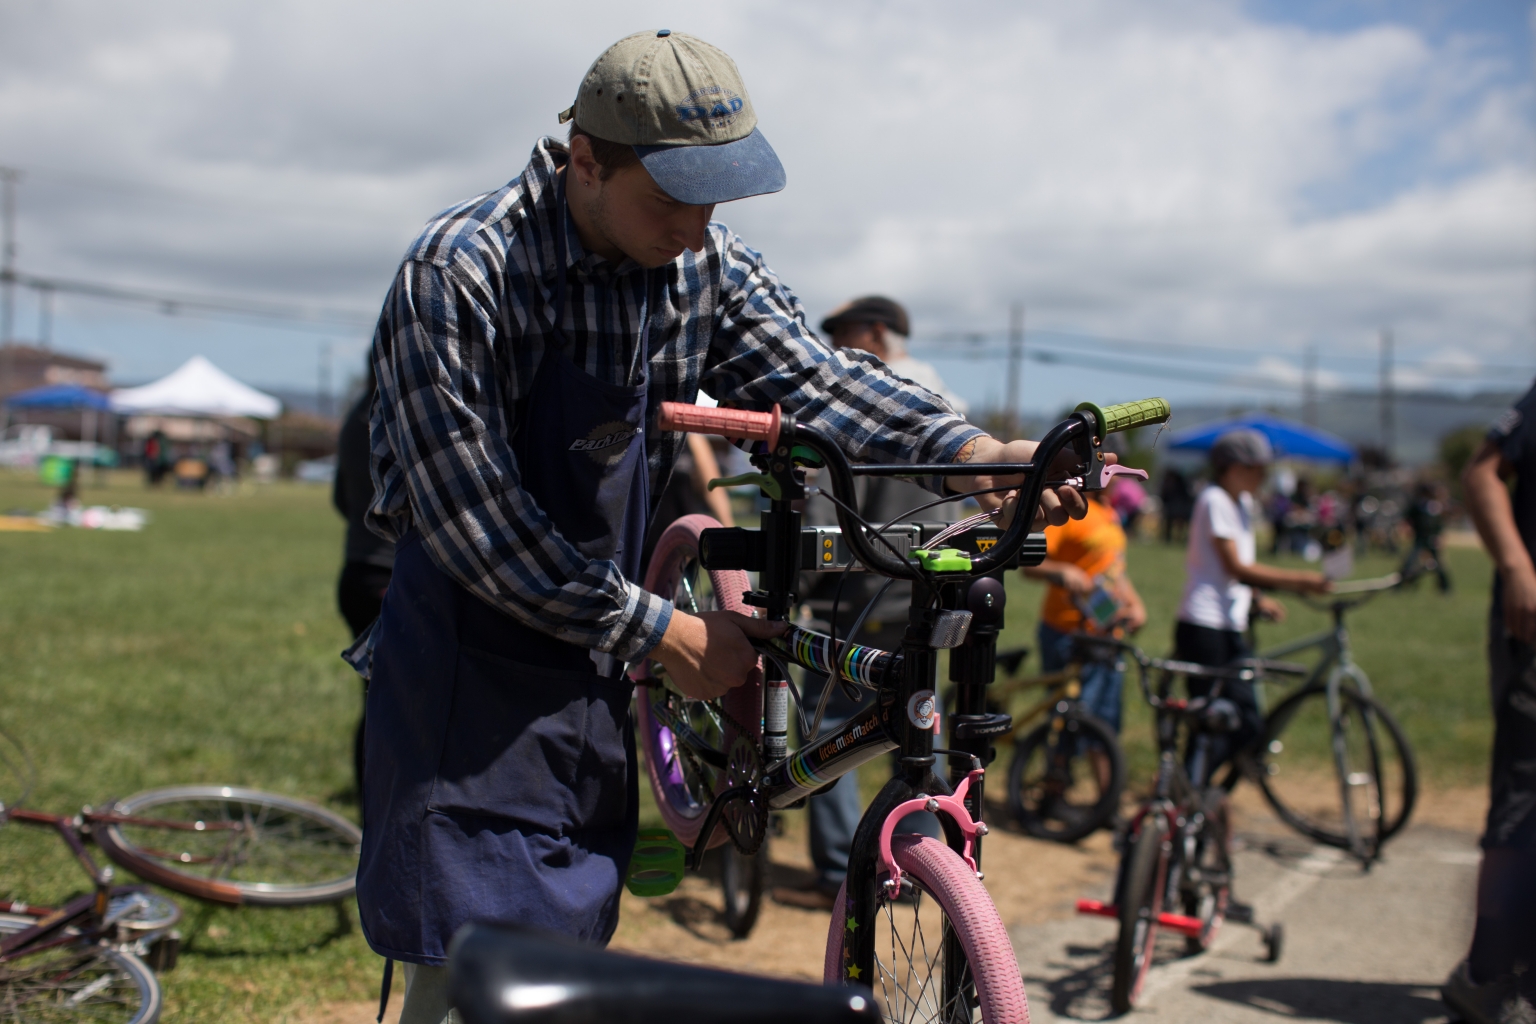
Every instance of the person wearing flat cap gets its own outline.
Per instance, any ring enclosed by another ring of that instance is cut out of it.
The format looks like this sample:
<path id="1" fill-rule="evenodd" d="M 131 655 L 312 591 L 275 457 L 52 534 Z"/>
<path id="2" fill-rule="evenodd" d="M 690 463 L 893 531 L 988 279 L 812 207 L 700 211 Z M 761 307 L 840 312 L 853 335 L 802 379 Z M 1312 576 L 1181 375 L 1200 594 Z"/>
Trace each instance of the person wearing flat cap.
<path id="1" fill-rule="evenodd" d="M 1246 428 L 1222 433 L 1209 452 L 1212 483 L 1197 496 L 1192 513 L 1186 559 L 1186 581 L 1177 617 L 1175 636 L 1175 658 L 1203 665 L 1221 666 L 1250 654 L 1245 636 L 1251 611 L 1276 620 L 1284 618 L 1284 608 L 1278 601 L 1254 593 L 1254 587 L 1315 594 L 1327 592 L 1332 586 L 1323 574 L 1257 564 L 1254 520 L 1259 513 L 1254 495 L 1264 483 L 1274 453 L 1265 434 Z M 1221 693 L 1238 705 L 1242 724 L 1237 732 L 1215 737 L 1212 771 L 1257 736 L 1263 724 L 1252 681 L 1226 680 Z M 1190 679 L 1191 695 L 1202 696 L 1211 681 Z"/>
<path id="2" fill-rule="evenodd" d="M 366 822 L 356 885 L 363 931 L 375 952 L 407 964 L 405 1023 L 447 1020 L 446 957 L 450 937 L 470 919 L 512 922 L 602 944 L 616 927 L 620 888 L 637 834 L 637 781 L 626 664 L 652 657 L 686 695 L 711 699 L 746 681 L 758 659 L 749 639 L 775 635 L 783 626 L 722 611 L 693 615 L 642 589 L 636 575 L 648 519 L 685 441 L 657 427 L 660 403 L 711 398 L 733 407 L 781 407 L 839 439 L 857 463 L 1028 462 L 1034 443 L 993 439 L 967 423 L 943 399 L 877 363 L 828 347 L 807 328 L 802 307 L 755 250 L 713 217 L 717 204 L 782 190 L 787 179 L 732 59 L 705 41 L 665 29 L 635 33 L 610 46 L 587 71 L 567 112 L 568 142 L 542 138 L 515 180 L 437 215 L 408 249 L 383 306 L 371 352 L 379 390 L 369 419 L 375 492 L 367 523 L 397 546 L 394 570 L 378 621 L 344 655 L 369 680 L 363 798 Z M 1039 512 L 1052 523 L 1084 512 L 1080 494 L 1049 491 Z M 976 475 L 949 479 L 955 491 L 1007 485 L 979 464 Z"/>

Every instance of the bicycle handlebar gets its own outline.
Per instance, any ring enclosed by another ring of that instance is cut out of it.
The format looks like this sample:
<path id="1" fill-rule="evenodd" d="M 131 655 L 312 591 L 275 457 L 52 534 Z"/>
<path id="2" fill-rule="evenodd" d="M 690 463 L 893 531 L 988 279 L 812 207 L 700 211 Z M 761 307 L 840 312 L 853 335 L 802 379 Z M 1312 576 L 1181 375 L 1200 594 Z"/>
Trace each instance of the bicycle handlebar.
<path id="1" fill-rule="evenodd" d="M 1175 704 L 1153 692 L 1150 685 L 1150 672 L 1161 671 L 1183 676 L 1221 681 L 1257 679 L 1266 674 L 1305 675 L 1310 671 L 1309 667 L 1295 663 L 1254 657 L 1237 660 L 1225 666 L 1208 666 L 1182 660 L 1152 657 L 1132 643 L 1109 637 L 1093 637 L 1092 642 L 1121 648 L 1137 663 L 1140 688 L 1149 705 L 1156 709 L 1189 712 L 1197 712 L 1219 696 L 1219 689 L 1210 694 Z"/>
<path id="2" fill-rule="evenodd" d="M 704 408 L 671 402 L 662 403 L 659 424 L 662 430 L 686 430 L 768 442 L 770 454 L 787 458 L 786 444 L 803 444 L 821 456 L 831 481 L 839 526 L 853 556 L 873 572 L 896 579 L 921 579 L 929 572 L 916 562 L 901 558 L 872 541 L 851 511 L 856 504 L 853 469 L 841 448 L 818 427 L 783 417 L 779 406 L 767 413 L 719 408 Z M 1109 432 L 1165 421 L 1171 415 L 1168 403 L 1159 398 L 1101 408 L 1088 403 L 1056 426 L 1038 443 L 1032 463 L 1006 466 L 1025 479 L 1019 489 L 1018 514 L 990 551 L 971 559 L 970 568 L 961 575 L 971 578 L 987 575 L 1010 563 L 1027 539 L 1035 511 L 1048 484 L 1045 470 L 1069 444 L 1077 447 L 1084 460 L 1101 460 L 1084 468 L 1093 471 L 1097 480 L 1103 457 L 1094 449 Z M 986 463 L 958 463 L 931 467 L 934 475 L 975 475 L 989 471 Z"/>
<path id="3" fill-rule="evenodd" d="M 731 438 L 766 441 L 770 449 L 777 447 L 782 423 L 782 414 L 779 406 L 775 405 L 771 412 L 758 412 L 720 407 L 707 407 L 675 402 L 664 402 L 661 406 L 659 425 L 662 430 L 714 434 Z"/>

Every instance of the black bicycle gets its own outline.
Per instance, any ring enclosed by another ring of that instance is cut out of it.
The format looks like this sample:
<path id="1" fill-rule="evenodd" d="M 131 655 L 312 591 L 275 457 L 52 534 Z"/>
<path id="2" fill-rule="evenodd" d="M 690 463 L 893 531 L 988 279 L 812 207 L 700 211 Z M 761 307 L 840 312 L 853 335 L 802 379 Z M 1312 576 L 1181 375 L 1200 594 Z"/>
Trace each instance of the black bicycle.
<path id="1" fill-rule="evenodd" d="M 744 857 L 760 853 L 771 810 L 791 807 L 872 759 L 898 752 L 900 768 L 866 812 L 855 835 L 848 876 L 833 911 L 825 965 L 827 982 L 870 984 L 893 1020 L 1027 1021 L 1027 1002 L 1010 940 L 980 880 L 984 764 L 993 756 L 992 739 L 1010 729 L 1009 716 L 987 711 L 985 691 L 994 670 L 1004 588 L 991 574 L 1018 564 L 1030 535 L 1029 520 L 1047 485 L 1098 488 L 1119 469 L 1106 465 L 1098 446 L 1108 433 L 1167 419 L 1167 403 L 1153 400 L 1106 408 L 1083 406 L 1041 440 L 1033 463 L 986 466 L 990 474 L 1023 477 L 1017 517 L 1002 531 L 984 514 L 930 532 L 922 523 L 884 530 L 864 521 L 853 506 L 855 475 L 922 477 L 976 475 L 977 465 L 850 466 L 840 448 L 820 428 L 771 414 L 664 404 L 660 426 L 756 441 L 754 480 L 771 502 L 759 530 L 715 528 L 688 516 L 665 531 L 652 557 L 647 587 L 687 608 L 761 609 L 771 620 L 788 621 L 801 567 L 850 570 L 855 566 L 913 584 L 907 631 L 898 653 L 863 647 L 797 627 L 760 647 L 767 663 L 763 676 L 716 701 L 694 701 L 668 685 L 660 665 L 639 668 L 641 737 L 656 799 L 669 826 L 689 848 L 683 864 L 697 866 L 712 843 L 732 842 Z M 797 751 L 788 750 L 791 663 L 828 676 L 826 687 L 809 722 L 800 701 L 803 733 L 813 738 Z M 822 469 L 840 524 L 836 531 L 804 531 L 794 503 L 807 496 L 805 468 Z M 875 693 L 875 703 L 833 735 L 817 735 L 831 685 Z M 948 748 L 938 748 L 937 661 L 947 649 L 958 694 Z M 945 841 L 896 833 L 897 822 L 916 810 L 938 814 Z M 660 836 L 639 848 L 631 877 L 649 885 L 667 856 Z M 949 755 L 949 782 L 934 774 L 935 754 Z M 747 571 L 760 573 L 760 590 L 749 590 Z M 1045 552 L 1038 543 L 1029 554 L 1036 565 Z M 1069 465 L 1056 479 L 1046 469 Z"/>

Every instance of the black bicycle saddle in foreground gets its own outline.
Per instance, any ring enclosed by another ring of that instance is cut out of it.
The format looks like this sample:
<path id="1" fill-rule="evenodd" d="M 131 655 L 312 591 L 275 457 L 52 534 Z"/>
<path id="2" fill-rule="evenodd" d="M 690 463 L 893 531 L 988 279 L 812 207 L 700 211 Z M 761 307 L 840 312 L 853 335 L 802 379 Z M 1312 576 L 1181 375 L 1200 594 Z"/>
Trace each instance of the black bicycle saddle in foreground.
<path id="1" fill-rule="evenodd" d="M 698 1024 L 878 1024 L 883 1019 L 868 989 L 853 987 L 828 987 L 752 976 L 607 952 L 563 937 L 510 926 L 471 923 L 458 933 L 450 950 L 452 1000 L 467 1024 L 674 1024 L 681 1021 Z"/>

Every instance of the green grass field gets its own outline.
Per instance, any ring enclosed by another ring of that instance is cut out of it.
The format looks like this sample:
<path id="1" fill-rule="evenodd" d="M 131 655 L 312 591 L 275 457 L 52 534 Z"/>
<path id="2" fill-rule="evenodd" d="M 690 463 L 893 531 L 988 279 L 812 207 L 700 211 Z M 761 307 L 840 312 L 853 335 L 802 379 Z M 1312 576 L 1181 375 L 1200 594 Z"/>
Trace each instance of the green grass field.
<path id="1" fill-rule="evenodd" d="M 41 780 L 28 805 L 62 812 L 157 785 L 184 782 L 230 782 L 304 796 L 353 815 L 349 742 L 359 705 L 359 682 L 336 655 L 349 639 L 333 604 L 343 530 L 325 488 L 283 484 L 231 496 L 149 492 L 130 474 L 118 474 L 108 486 L 85 486 L 85 501 L 148 507 L 154 518 L 143 533 L 0 533 L 0 725 L 23 741 L 36 758 Z M 1448 552 L 1458 589 L 1447 599 L 1429 588 L 1382 597 L 1351 618 L 1357 659 L 1376 681 L 1378 695 L 1406 725 L 1428 780 L 1442 784 L 1476 783 L 1484 777 L 1489 737 L 1483 638 L 1489 579 L 1488 559 L 1475 549 Z M 355 910 L 206 910 L 184 898 L 186 945 L 180 967 L 164 977 L 171 1020 L 278 1022 L 307 1004 L 375 996 L 382 962 L 368 951 L 355 925 Z M 11 824 L 0 830 L 0 894 L 44 904 L 84 888 L 85 879 L 56 836 Z M 1154 654 L 1167 652 L 1182 575 L 1182 551 L 1141 543 L 1132 549 L 1131 569 L 1153 615 L 1139 642 Z M 1032 643 L 1040 587 L 1015 580 L 1005 644 Z M 43 508 L 51 493 L 24 474 L 0 474 L 0 510 Z M 1145 708 L 1128 697 L 1127 745 L 1143 772 L 1152 755 Z M 1275 642 L 1321 626 L 1324 618 L 1290 601 L 1293 617 L 1263 634 Z M 1360 566 L 1361 575 L 1391 568 L 1384 559 Z"/>

